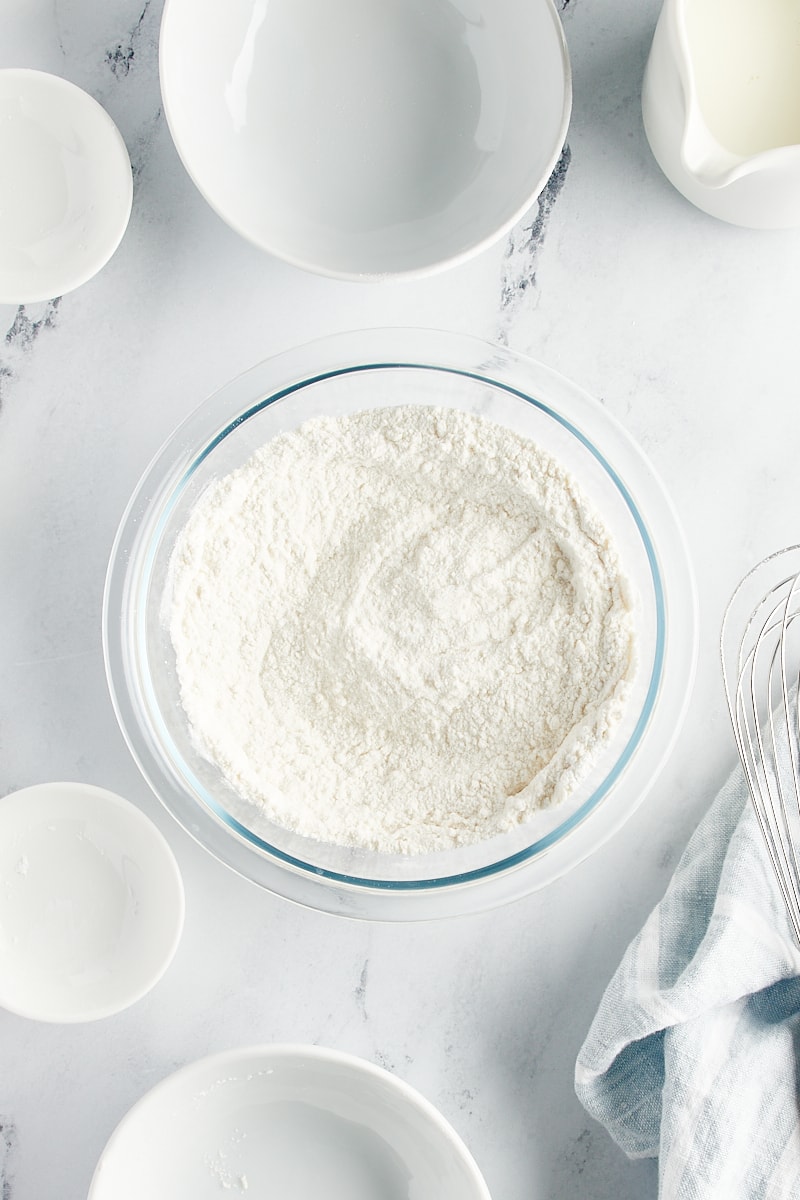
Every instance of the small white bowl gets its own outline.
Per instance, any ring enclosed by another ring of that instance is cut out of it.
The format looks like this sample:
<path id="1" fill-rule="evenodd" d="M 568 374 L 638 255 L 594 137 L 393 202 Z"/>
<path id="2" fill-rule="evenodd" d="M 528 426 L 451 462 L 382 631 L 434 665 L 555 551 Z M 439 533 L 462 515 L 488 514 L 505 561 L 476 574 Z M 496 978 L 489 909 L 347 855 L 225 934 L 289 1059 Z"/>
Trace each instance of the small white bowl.
<path id="1" fill-rule="evenodd" d="M 199 1060 L 170 1076 L 141 1099 L 122 1120 L 104 1150 L 91 1183 L 88 1200 L 177 1200 L 216 1200 L 221 1195 L 289 1198 L 293 1200 L 409 1200 L 490 1200 L 488 1189 L 472 1157 L 449 1123 L 418 1092 L 388 1072 L 351 1055 L 310 1046 L 273 1045 L 230 1051 Z"/>
<path id="2" fill-rule="evenodd" d="M 263 249 L 305 269 L 344 279 L 423 274 L 461 261 L 498 238 L 514 224 L 542 190 L 563 148 L 571 107 L 571 76 L 563 29 L 551 0 L 238 0 L 166 0 L 161 30 L 160 69 L 165 113 L 182 162 L 207 201 L 231 227 Z"/>
<path id="3" fill-rule="evenodd" d="M 49 1022 L 71 1023 L 95 1020 L 123 1010 L 147 993 L 163 975 L 177 948 L 184 920 L 184 893 L 180 873 L 168 844 L 150 820 L 129 802 L 104 789 L 76 783 L 48 783 L 27 788 L 0 799 L 0 1005 L 15 1014 Z"/>
<path id="4" fill-rule="evenodd" d="M 27 69 L 5 69 L 0 71 L 0 304 L 31 303 L 63 295 L 91 279 L 106 263 L 119 245 L 128 223 L 132 202 L 132 179 L 130 162 L 123 139 L 109 115 L 92 97 L 62 77 Z"/>

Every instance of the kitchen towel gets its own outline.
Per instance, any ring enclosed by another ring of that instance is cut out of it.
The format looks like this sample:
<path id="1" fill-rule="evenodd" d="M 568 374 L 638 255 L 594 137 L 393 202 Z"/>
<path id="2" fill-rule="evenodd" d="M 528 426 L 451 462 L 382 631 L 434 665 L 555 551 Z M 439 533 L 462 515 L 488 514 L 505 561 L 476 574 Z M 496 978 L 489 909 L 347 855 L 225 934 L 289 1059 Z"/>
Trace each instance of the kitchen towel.
<path id="1" fill-rule="evenodd" d="M 579 1100 L 631 1157 L 659 1156 L 659 1200 L 800 1200 L 800 958 L 749 797 L 741 768 L 728 781 L 690 841 L 664 897 L 629 948 L 606 991 L 577 1061 L 575 1083 Z"/>

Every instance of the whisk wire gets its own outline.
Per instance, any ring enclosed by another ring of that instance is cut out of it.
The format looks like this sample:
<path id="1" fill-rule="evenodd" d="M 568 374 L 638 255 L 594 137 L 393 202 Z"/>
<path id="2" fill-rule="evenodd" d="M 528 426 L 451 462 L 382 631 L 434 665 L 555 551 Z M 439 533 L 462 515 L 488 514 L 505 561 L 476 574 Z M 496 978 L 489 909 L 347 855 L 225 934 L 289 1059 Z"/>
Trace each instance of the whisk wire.
<path id="1" fill-rule="evenodd" d="M 790 920 L 795 939 L 800 947 L 800 712 L 798 708 L 798 683 L 800 679 L 800 625 L 795 623 L 800 614 L 800 547 L 795 546 L 771 556 L 752 570 L 734 592 L 723 619 L 721 639 L 722 670 L 733 731 L 761 834 Z M 787 574 L 787 562 L 794 568 Z"/>
<path id="2" fill-rule="evenodd" d="M 734 730 L 757 821 L 796 937 L 800 945 L 800 904 L 796 889 L 792 888 L 785 843 L 781 838 L 775 822 L 770 776 L 767 770 L 760 723 L 752 718 L 757 711 L 752 672 L 747 670 L 750 660 L 746 660 L 745 669 L 750 688 L 749 709 L 743 688 L 744 679 L 740 679 L 737 689 L 737 712 L 740 718 L 739 724 L 734 718 Z"/>

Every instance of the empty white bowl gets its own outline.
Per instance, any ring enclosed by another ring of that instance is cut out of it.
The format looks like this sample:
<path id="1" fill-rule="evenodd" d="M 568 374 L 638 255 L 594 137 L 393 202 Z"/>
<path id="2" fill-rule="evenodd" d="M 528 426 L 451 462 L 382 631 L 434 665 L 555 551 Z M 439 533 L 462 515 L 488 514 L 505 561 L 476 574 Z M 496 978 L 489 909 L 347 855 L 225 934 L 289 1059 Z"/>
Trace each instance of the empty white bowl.
<path id="1" fill-rule="evenodd" d="M 275 1045 L 228 1051 L 188 1065 L 159 1084 L 133 1107 L 114 1132 L 101 1157 L 89 1191 L 89 1200 L 177 1200 L 216 1200 L 220 1195 L 287 1198 L 302 1200 L 489 1200 L 488 1189 L 466 1147 L 438 1111 L 411 1087 L 384 1070 L 353 1056 L 312 1046 Z"/>
<path id="2" fill-rule="evenodd" d="M 508 230 L 543 189 L 564 143 L 571 106 L 570 68 L 562 28 L 552 0 L 240 0 L 166 0 L 161 31 L 160 66 L 165 113 L 180 156 L 201 193 L 227 223 L 258 246 L 300 267 L 343 278 L 425 273 L 468 257 Z"/>
<path id="3" fill-rule="evenodd" d="M 15 792 L 0 799 L 0 1005 L 14 1013 L 43 1021 L 69 1023 L 94 1020 L 120 1011 L 144 995 L 160 979 L 175 953 L 183 927 L 184 892 L 177 864 L 164 838 L 144 814 L 119 796 L 99 788 L 77 783 L 46 783 Z"/>
<path id="4" fill-rule="evenodd" d="M 90 95 L 61 77 L 28 69 L 0 69 L 0 303 L 13 304 L 31 303 L 62 295 L 85 283 L 107 263 L 121 241 L 131 213 L 132 181 L 130 162 L 124 141 L 109 115 Z"/>

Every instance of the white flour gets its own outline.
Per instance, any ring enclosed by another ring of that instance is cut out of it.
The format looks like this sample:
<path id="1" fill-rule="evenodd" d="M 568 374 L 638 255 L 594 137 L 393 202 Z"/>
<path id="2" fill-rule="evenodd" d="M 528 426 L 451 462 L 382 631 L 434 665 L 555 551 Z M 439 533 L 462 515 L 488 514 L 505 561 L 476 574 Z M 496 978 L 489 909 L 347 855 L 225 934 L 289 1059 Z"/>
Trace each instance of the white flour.
<path id="1" fill-rule="evenodd" d="M 506 830 L 574 789 L 622 712 L 635 662 L 631 598 L 606 529 L 564 470 L 530 441 L 481 418 L 454 410 L 406 406 L 311 422 L 266 444 L 243 467 L 209 487 L 193 510 L 173 552 L 170 624 L 183 702 L 197 745 L 241 794 L 262 804 L 268 818 L 301 834 L 344 845 L 411 854 L 471 843 Z"/>

